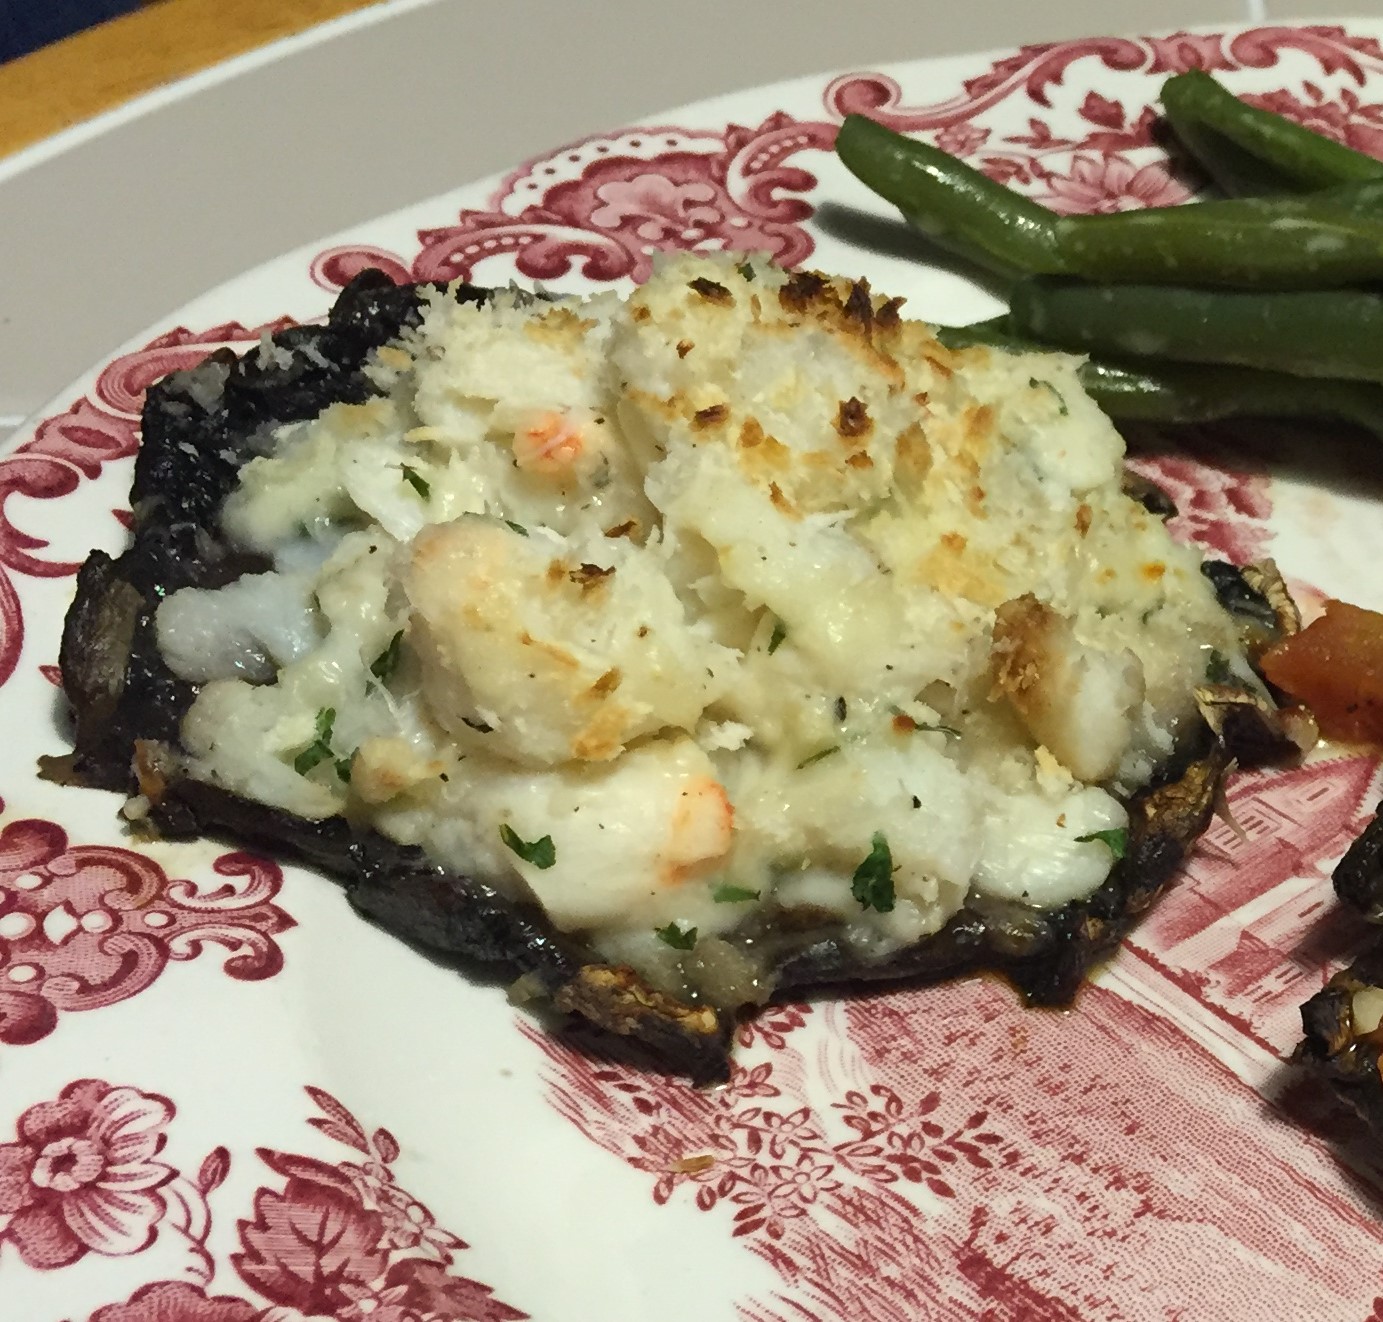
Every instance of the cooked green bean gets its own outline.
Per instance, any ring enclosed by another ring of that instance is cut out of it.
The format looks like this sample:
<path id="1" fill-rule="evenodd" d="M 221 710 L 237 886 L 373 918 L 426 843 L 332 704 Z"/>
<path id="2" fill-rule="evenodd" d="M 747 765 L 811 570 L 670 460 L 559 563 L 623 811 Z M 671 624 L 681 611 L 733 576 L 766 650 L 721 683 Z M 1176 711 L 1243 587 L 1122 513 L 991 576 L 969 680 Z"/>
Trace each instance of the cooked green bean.
<path id="1" fill-rule="evenodd" d="M 1004 276 L 1072 273 L 1096 280 L 1213 285 L 1234 288 L 1293 289 L 1335 286 L 1383 278 L 1383 181 L 1317 195 L 1266 200 L 1244 199 L 1100 215 L 1063 217 L 993 181 L 936 148 L 898 134 L 863 117 L 847 116 L 837 139 L 837 153 L 851 171 L 938 244 Z"/>
<path id="2" fill-rule="evenodd" d="M 1284 117 L 1244 103 L 1204 71 L 1192 70 L 1169 78 L 1163 85 L 1161 97 L 1166 116 L 1177 136 L 1225 191 L 1248 194 L 1310 191 L 1344 183 L 1383 178 L 1383 162 L 1331 140 Z"/>
<path id="3" fill-rule="evenodd" d="M 1056 223 L 1056 238 L 1068 272 L 1096 281 L 1189 285 L 1272 290 L 1320 289 L 1383 279 L 1383 214 L 1360 203 L 1378 190 L 1371 184 L 1366 192 L 1355 189 L 1316 196 L 1212 202 L 1090 216 L 1063 217 Z"/>
<path id="4" fill-rule="evenodd" d="M 1061 273 L 1064 267 L 1056 251 L 1053 232 L 1054 213 L 997 183 L 941 150 L 896 133 L 861 115 L 847 115 L 837 136 L 836 151 L 844 165 L 870 189 L 899 209 L 910 223 L 942 247 L 1002 276 Z"/>
<path id="5" fill-rule="evenodd" d="M 1239 417 L 1320 418 L 1353 422 L 1383 439 L 1383 389 L 1370 383 L 1302 378 L 1244 367 L 1155 362 L 1133 362 L 1087 357 L 1077 371 L 1081 384 L 1098 406 L 1114 420 L 1171 423 L 1204 423 Z M 984 323 L 938 329 L 938 337 L 951 348 L 985 345 L 1011 352 L 1051 352 L 1053 346 L 1019 336 L 1002 317 Z"/>
<path id="6" fill-rule="evenodd" d="M 1297 375 L 1383 382 L 1383 294 L 1348 290 L 1258 294 L 1158 286 L 1102 285 L 1038 279 L 1020 282 L 1012 292 L 1009 317 L 1016 332 L 1072 350 L 1127 357 L 1245 366 Z"/>

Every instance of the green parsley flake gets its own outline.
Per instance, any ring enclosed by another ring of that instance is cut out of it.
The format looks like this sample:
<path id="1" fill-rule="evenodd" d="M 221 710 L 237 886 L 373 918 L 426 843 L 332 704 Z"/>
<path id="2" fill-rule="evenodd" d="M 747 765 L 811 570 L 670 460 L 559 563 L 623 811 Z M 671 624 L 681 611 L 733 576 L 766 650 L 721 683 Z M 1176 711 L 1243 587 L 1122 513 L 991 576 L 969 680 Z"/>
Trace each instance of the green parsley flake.
<path id="1" fill-rule="evenodd" d="M 420 497 L 425 500 L 430 497 L 430 484 L 419 474 L 417 470 L 408 465 L 402 465 L 401 470 L 402 479 L 409 484 Z"/>
<path id="2" fill-rule="evenodd" d="M 370 667 L 371 674 L 381 682 L 386 682 L 393 674 L 398 664 L 404 631 L 401 629 L 395 633 L 386 647 L 376 658 Z"/>
<path id="3" fill-rule="evenodd" d="M 518 534 L 527 537 L 529 532 L 524 526 L 516 522 L 509 520 L 505 520 L 506 525 L 513 531 Z"/>
<path id="4" fill-rule="evenodd" d="M 1211 648 L 1206 666 L 1205 677 L 1211 684 L 1225 684 L 1231 682 L 1233 678 L 1233 673 L 1228 659 L 1217 649 Z"/>
<path id="5" fill-rule="evenodd" d="M 1105 844 L 1112 854 L 1115 861 L 1122 859 L 1127 853 L 1128 835 L 1127 828 L 1114 828 L 1105 830 L 1096 831 L 1076 838 L 1077 842 L 1084 843 L 1100 842 Z"/>
<path id="6" fill-rule="evenodd" d="M 767 648 L 767 653 L 772 656 L 787 637 L 787 629 L 781 620 L 775 620 L 774 626 L 770 636 Z"/>
<path id="7" fill-rule="evenodd" d="M 869 854 L 854 872 L 852 879 L 852 896 L 866 909 L 872 908 L 881 913 L 887 913 L 893 911 L 895 900 L 893 877 L 894 867 L 889 847 L 884 832 L 875 832 L 872 837 L 872 846 Z"/>
<path id="8" fill-rule="evenodd" d="M 824 748 L 806 758 L 797 765 L 796 769 L 801 770 L 815 764 L 840 751 L 839 745 Z"/>
<path id="9" fill-rule="evenodd" d="M 331 745 L 331 741 L 335 715 L 334 709 L 326 708 L 318 711 L 316 719 L 315 739 L 297 754 L 293 761 L 293 768 L 299 775 L 306 775 L 318 765 L 334 757 Z"/>
<path id="10" fill-rule="evenodd" d="M 502 824 L 498 830 L 502 842 L 517 856 L 540 870 L 546 870 L 554 866 L 556 856 L 554 844 L 550 834 L 532 842 L 525 842 L 508 824 Z"/>
<path id="11" fill-rule="evenodd" d="M 746 282 L 753 282 L 755 278 L 755 273 L 753 268 L 750 263 L 747 261 L 740 264 L 736 268 L 738 272 Z"/>
<path id="12" fill-rule="evenodd" d="M 762 892 L 731 884 L 726 883 L 718 885 L 713 889 L 712 898 L 715 903 L 745 903 L 758 900 Z"/>
<path id="13" fill-rule="evenodd" d="M 671 923 L 660 929 L 655 929 L 655 935 L 666 944 L 675 949 L 687 951 L 693 949 L 697 941 L 698 929 L 694 927 L 684 929 L 675 923 Z"/>
<path id="14" fill-rule="evenodd" d="M 1060 416 L 1067 416 L 1069 411 L 1063 396 L 1051 382 L 1030 377 L 1029 386 L 1034 389 L 1045 388 L 1055 398 Z"/>
<path id="15" fill-rule="evenodd" d="M 348 757 L 340 758 L 335 760 L 335 768 L 338 778 L 344 783 L 349 784 L 351 780 L 352 766 L 352 757 Z"/>

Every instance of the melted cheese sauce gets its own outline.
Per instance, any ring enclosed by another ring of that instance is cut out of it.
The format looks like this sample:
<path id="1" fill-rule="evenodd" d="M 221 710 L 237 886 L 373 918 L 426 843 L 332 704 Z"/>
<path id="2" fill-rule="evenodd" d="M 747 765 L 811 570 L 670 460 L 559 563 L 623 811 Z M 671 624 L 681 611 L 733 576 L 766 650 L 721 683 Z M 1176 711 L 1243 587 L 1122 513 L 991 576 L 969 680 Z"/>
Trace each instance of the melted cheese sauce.
<path id="1" fill-rule="evenodd" d="M 370 371 L 382 395 L 281 430 L 273 454 L 249 462 L 221 517 L 232 541 L 273 558 L 278 570 L 214 592 L 176 593 L 159 610 L 160 642 L 170 667 L 205 684 L 182 730 L 192 773 L 310 819 L 340 814 L 543 906 L 554 922 L 668 985 L 696 991 L 698 969 L 736 960 L 735 933 L 790 909 L 878 956 L 939 929 L 972 891 L 1048 908 L 1091 893 L 1108 875 L 1113 853 L 1094 833 L 1125 826 L 1124 795 L 1144 784 L 1196 720 L 1192 695 L 1213 650 L 1242 664 L 1237 632 L 1199 571 L 1199 558 L 1121 491 L 1122 440 L 1078 386 L 1072 358 L 946 348 L 861 285 L 718 258 L 675 257 L 631 295 L 543 301 L 511 292 L 480 308 L 436 296 L 417 330 L 378 352 Z M 883 840 L 893 907 L 857 897 L 860 872 Z"/>

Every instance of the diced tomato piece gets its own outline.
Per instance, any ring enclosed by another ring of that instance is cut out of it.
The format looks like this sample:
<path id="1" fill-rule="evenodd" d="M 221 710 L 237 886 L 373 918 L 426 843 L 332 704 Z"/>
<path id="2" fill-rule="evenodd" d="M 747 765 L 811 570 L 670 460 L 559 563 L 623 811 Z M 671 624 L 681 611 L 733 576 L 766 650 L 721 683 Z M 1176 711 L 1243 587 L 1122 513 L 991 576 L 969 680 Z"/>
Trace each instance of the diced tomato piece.
<path id="1" fill-rule="evenodd" d="M 1276 686 L 1313 710 L 1324 737 L 1343 740 L 1383 742 L 1383 614 L 1334 600 L 1326 602 L 1324 614 L 1300 632 L 1268 649 L 1259 659 L 1260 671 Z"/>

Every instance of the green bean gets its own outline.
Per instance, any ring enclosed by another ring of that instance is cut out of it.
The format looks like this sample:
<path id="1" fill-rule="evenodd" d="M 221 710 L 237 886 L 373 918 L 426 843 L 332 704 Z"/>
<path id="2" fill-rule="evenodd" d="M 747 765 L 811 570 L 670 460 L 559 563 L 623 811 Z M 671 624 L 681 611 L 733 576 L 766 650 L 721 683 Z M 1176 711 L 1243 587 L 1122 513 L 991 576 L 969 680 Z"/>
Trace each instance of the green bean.
<path id="1" fill-rule="evenodd" d="M 1203 71 L 1193 70 L 1169 78 L 1163 85 L 1161 97 L 1166 117 L 1182 142 L 1226 191 L 1240 193 L 1307 192 L 1339 184 L 1383 178 L 1383 162 L 1336 142 L 1279 115 L 1245 104 Z"/>
<path id="2" fill-rule="evenodd" d="M 1319 196 L 1221 201 L 1090 216 L 1062 217 L 1056 224 L 1057 241 L 1069 273 L 1098 281 L 1191 285 L 1270 290 L 1320 289 L 1383 279 L 1383 215 L 1368 200 L 1383 197 L 1383 185 L 1366 185 Z"/>
<path id="3" fill-rule="evenodd" d="M 1010 307 L 1011 323 L 1017 332 L 1073 350 L 1129 357 L 1245 366 L 1300 376 L 1383 381 L 1383 294 L 1351 290 L 1256 294 L 1160 286 L 1092 285 L 1074 281 L 1027 280 L 1013 288 Z"/>
<path id="4" fill-rule="evenodd" d="M 1383 389 L 1368 382 L 1310 379 L 1244 367 L 1156 362 L 1133 362 L 1087 357 L 1078 369 L 1078 380 L 1097 405 L 1115 421 L 1182 424 L 1214 422 L 1236 417 L 1263 417 L 1340 420 L 1355 423 L 1383 439 Z M 967 326 L 938 328 L 937 335 L 947 346 L 956 349 L 982 345 L 1010 352 L 1051 352 L 1052 346 L 1021 337 L 1010 328 L 1007 317 Z"/>
<path id="5" fill-rule="evenodd" d="M 997 183 L 941 150 L 896 133 L 861 115 L 847 115 L 836 139 L 836 152 L 846 167 L 870 189 L 899 209 L 910 223 L 942 247 L 1002 276 L 1058 273 L 1065 269 L 1056 250 L 1053 232 L 1055 213 Z"/>
<path id="6" fill-rule="evenodd" d="M 1091 216 L 1063 217 L 995 182 L 932 146 L 903 137 L 863 117 L 847 116 L 837 139 L 837 154 L 852 172 L 937 243 L 1003 276 L 1073 273 L 1090 279 L 1273 289 L 1320 288 L 1383 278 L 1383 181 L 1317 196 L 1236 200 Z"/>

